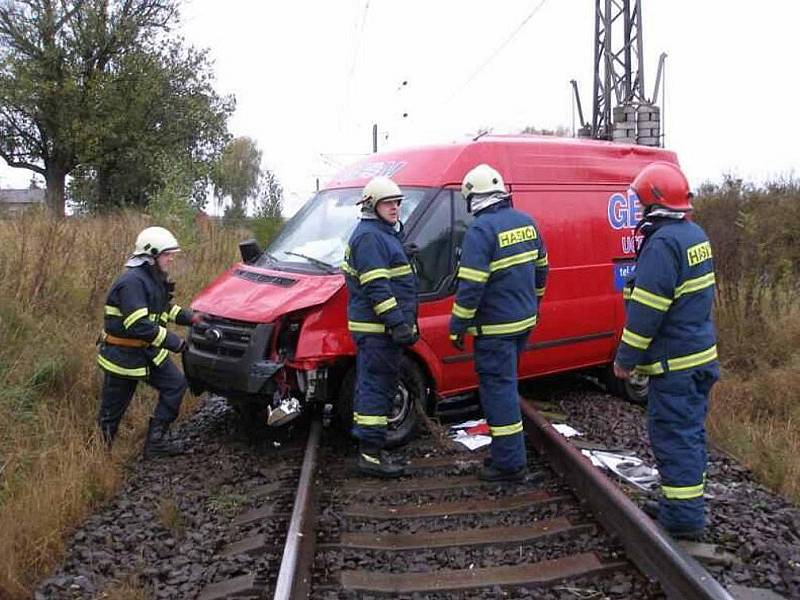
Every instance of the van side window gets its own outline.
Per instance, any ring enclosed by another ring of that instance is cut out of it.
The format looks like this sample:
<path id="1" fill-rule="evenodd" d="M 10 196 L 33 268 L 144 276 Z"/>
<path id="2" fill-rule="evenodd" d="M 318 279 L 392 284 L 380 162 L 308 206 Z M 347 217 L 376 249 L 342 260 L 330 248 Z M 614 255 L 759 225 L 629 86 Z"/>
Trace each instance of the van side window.
<path id="1" fill-rule="evenodd" d="M 466 230 L 473 220 L 473 216 L 467 212 L 467 204 L 460 192 L 454 190 L 453 195 L 454 209 L 453 230 L 454 266 L 456 265 L 460 256 L 460 250 Z"/>
<path id="2" fill-rule="evenodd" d="M 445 278 L 449 275 L 452 267 L 452 253 L 451 240 L 452 194 L 450 190 L 444 190 L 432 201 L 432 205 L 423 216 L 423 221 L 415 231 L 413 241 L 419 248 L 415 261 L 419 283 L 419 294 L 427 294 L 437 291 Z"/>

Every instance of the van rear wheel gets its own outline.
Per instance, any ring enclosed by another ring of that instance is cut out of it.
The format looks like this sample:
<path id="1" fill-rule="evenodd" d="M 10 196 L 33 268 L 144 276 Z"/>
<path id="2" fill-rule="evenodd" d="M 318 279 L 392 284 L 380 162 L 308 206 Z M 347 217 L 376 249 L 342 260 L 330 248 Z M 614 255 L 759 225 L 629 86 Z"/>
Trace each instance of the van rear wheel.
<path id="1" fill-rule="evenodd" d="M 410 358 L 403 355 L 400 362 L 400 375 L 398 388 L 394 398 L 392 409 L 388 417 L 388 427 L 386 444 L 388 448 L 396 447 L 404 444 L 411 440 L 416 432 L 418 417 L 416 406 L 424 407 L 427 390 L 424 376 L 419 366 Z M 353 404 L 355 385 L 355 365 L 346 372 L 341 384 L 339 398 L 337 414 L 344 430 L 350 431 L 352 427 Z"/>

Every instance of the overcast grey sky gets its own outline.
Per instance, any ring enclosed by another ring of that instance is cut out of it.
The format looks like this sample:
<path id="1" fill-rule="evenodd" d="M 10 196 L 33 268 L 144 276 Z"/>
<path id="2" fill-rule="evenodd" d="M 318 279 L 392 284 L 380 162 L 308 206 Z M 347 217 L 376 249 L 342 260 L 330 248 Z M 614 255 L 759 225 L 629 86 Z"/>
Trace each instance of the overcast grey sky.
<path id="1" fill-rule="evenodd" d="M 585 112 L 591 109 L 594 0 L 548 0 L 500 52 L 494 53 L 543 0 L 392 0 L 189 0 L 183 11 L 183 33 L 191 44 L 209 48 L 215 62 L 219 91 L 237 96 L 238 107 L 230 125 L 234 134 L 254 137 L 264 152 L 264 163 L 276 172 L 287 191 L 287 212 L 291 213 L 313 192 L 316 176 L 324 181 L 336 168 L 371 150 L 371 126 L 379 123 L 381 149 L 457 140 L 485 126 L 497 133 L 516 132 L 528 125 L 540 127 L 572 126 L 571 77 L 578 80 Z M 728 170 L 753 181 L 800 170 L 797 63 L 800 56 L 800 2 L 793 0 L 643 0 L 646 93 L 651 95 L 659 53 L 667 52 L 665 123 L 667 146 L 676 151 L 693 185 L 718 178 Z M 1 170 L 0 185 L 29 181 L 29 175 Z"/>

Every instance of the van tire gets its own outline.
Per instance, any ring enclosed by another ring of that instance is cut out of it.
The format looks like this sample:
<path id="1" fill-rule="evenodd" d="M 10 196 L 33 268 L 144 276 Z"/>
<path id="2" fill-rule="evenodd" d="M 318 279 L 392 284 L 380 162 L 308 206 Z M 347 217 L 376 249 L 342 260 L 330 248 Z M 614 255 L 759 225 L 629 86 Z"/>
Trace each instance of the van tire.
<path id="1" fill-rule="evenodd" d="M 644 406 L 648 405 L 647 395 L 642 393 L 633 387 L 625 380 L 620 379 L 615 376 L 613 370 L 613 365 L 609 365 L 603 369 L 602 377 L 602 381 L 608 393 L 619 397 L 633 404 Z"/>
<path id="2" fill-rule="evenodd" d="M 416 362 L 404 354 L 400 362 L 400 395 L 404 400 L 401 410 L 402 419 L 395 423 L 391 423 L 387 432 L 386 447 L 393 448 L 408 443 L 415 435 L 419 418 L 417 413 L 418 407 L 424 407 L 427 388 L 424 375 Z M 343 378 L 337 405 L 337 412 L 338 420 L 343 429 L 349 433 L 352 428 L 353 400 L 355 385 L 355 365 L 347 370 Z"/>

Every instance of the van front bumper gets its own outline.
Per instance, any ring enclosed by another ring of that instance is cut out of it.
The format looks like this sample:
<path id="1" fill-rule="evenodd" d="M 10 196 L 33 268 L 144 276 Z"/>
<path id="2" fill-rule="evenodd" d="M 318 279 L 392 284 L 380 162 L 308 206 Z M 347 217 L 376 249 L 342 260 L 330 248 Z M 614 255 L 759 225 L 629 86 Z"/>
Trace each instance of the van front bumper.
<path id="1" fill-rule="evenodd" d="M 183 355 L 184 372 L 193 393 L 198 394 L 204 391 L 209 391 L 223 395 L 271 395 L 275 384 L 270 381 L 274 374 L 283 367 L 283 363 L 267 360 L 267 353 L 274 329 L 273 324 L 257 324 L 212 317 L 191 327 L 188 343 L 188 349 Z"/>

